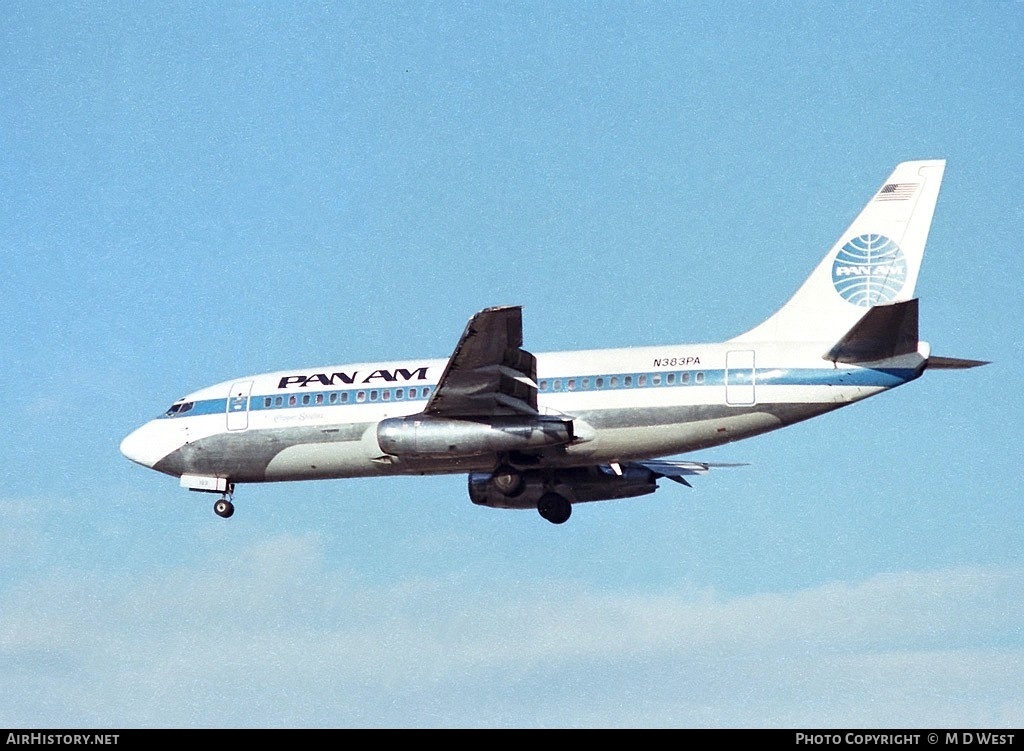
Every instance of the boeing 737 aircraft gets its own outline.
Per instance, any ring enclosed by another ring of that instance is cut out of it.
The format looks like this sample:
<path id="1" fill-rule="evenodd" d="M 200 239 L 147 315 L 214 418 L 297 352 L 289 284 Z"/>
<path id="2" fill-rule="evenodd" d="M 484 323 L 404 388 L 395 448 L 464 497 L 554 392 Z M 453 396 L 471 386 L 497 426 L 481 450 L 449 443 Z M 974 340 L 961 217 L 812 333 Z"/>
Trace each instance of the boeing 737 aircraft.
<path id="1" fill-rule="evenodd" d="M 945 167 L 943 160 L 900 163 L 791 299 L 778 312 L 748 332 L 726 342 L 531 354 L 524 346 L 521 307 L 492 307 L 473 314 L 449 359 L 407 360 L 304 368 L 237 378 L 191 393 L 125 438 L 120 451 L 132 461 L 178 478 L 183 488 L 220 494 L 213 510 L 225 519 L 233 514 L 232 495 L 237 484 L 353 477 L 466 473 L 471 502 L 496 508 L 537 510 L 543 518 L 558 525 L 569 519 L 573 504 L 638 496 L 654 492 L 661 477 L 688 485 L 687 478 L 721 465 L 669 457 L 754 436 L 825 413 L 914 380 L 929 368 L 968 368 L 983 362 L 931 356 L 929 344 L 918 339 L 918 303 L 914 291 Z"/>

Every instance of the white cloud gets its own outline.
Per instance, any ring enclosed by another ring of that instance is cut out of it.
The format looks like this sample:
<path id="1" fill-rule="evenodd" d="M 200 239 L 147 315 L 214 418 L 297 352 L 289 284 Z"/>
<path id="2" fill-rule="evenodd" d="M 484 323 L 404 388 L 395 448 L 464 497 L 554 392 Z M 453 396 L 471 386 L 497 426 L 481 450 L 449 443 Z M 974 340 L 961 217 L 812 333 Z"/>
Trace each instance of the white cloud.
<path id="1" fill-rule="evenodd" d="M 415 579 L 377 585 L 327 566 L 318 536 L 283 536 L 247 549 L 224 550 L 191 567 L 126 580 L 56 571 L 8 588 L 0 601 L 0 691 L 12 699 L 0 707 L 0 724 L 15 726 L 554 726 L 916 726 L 1015 726 L 1024 718 L 1024 682 L 1021 678 L 1024 569 L 968 568 L 877 575 L 862 582 L 836 583 L 796 592 L 725 598 L 712 592 L 637 594 L 595 591 L 558 579 L 524 582 Z"/>

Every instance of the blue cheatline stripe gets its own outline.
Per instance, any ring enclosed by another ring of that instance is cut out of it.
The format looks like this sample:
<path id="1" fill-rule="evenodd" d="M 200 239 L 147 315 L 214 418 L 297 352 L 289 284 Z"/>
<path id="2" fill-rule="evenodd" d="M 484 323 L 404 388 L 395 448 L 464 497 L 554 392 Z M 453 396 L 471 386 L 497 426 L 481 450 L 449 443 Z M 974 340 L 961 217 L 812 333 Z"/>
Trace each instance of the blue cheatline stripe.
<path id="1" fill-rule="evenodd" d="M 721 369 L 698 371 L 664 371 L 582 376 L 573 375 L 540 379 L 541 394 L 671 388 L 720 387 L 726 384 L 726 370 Z M 417 397 L 409 398 L 409 387 L 366 388 L 311 392 L 291 392 L 283 394 L 251 396 L 248 411 L 354 406 L 358 404 L 395 402 L 404 403 L 426 402 L 425 389 L 433 391 L 435 385 L 415 386 Z M 908 368 L 864 369 L 847 370 L 831 368 L 803 369 L 766 368 L 755 372 L 755 383 L 758 387 L 781 386 L 853 386 L 891 388 L 914 379 L 918 374 L 916 370 Z M 221 414 L 227 411 L 228 399 L 197 400 L 189 410 L 172 415 L 162 414 L 163 419 L 198 415 Z M 750 383 L 750 370 L 737 369 L 729 372 L 729 382 L 735 385 Z M 332 393 L 337 401 L 330 402 Z M 674 376 L 670 384 L 669 375 Z"/>
<path id="2" fill-rule="evenodd" d="M 590 376 L 565 376 L 540 379 L 540 393 L 555 393 L 597 391 L 611 391 L 644 388 L 684 388 L 696 386 L 721 386 L 726 384 L 726 369 L 666 372 L 659 371 Z M 769 386 L 797 386 L 842 385 L 890 387 L 915 379 L 916 370 L 908 368 L 840 370 L 834 368 L 802 369 L 768 368 L 755 370 L 756 385 Z M 750 369 L 737 368 L 728 371 L 728 380 L 733 385 L 750 383 Z M 670 383 L 669 376 L 675 376 Z"/>

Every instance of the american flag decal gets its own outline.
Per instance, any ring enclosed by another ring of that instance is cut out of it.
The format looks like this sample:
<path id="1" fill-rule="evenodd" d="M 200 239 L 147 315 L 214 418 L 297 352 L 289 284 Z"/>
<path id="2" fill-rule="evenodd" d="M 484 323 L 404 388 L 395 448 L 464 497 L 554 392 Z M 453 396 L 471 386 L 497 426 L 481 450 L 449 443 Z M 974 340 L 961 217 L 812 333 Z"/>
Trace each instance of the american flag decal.
<path id="1" fill-rule="evenodd" d="M 914 194 L 920 183 L 890 183 L 883 186 L 876 196 L 876 201 L 901 201 L 910 199 Z"/>

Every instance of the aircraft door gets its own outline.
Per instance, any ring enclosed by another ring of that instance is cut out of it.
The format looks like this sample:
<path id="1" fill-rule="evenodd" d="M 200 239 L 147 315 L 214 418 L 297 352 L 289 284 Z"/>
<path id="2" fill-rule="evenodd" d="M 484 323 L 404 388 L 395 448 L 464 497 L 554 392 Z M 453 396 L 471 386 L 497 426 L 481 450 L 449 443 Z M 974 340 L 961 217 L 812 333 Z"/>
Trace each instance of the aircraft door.
<path id="1" fill-rule="evenodd" d="M 248 426 L 248 414 L 250 394 L 254 381 L 244 381 L 232 384 L 227 403 L 227 429 L 231 431 L 245 430 Z"/>
<path id="2" fill-rule="evenodd" d="M 755 383 L 756 379 L 755 362 L 755 352 L 751 350 L 728 351 L 727 355 L 725 379 L 726 385 L 726 402 L 730 405 L 751 405 L 755 403 Z"/>

